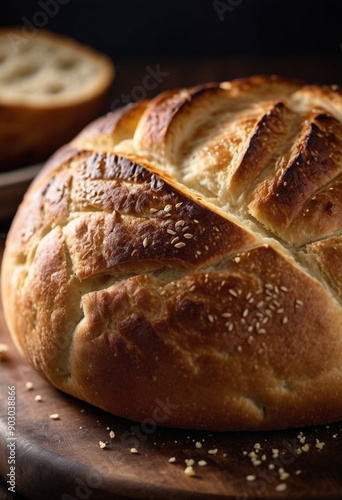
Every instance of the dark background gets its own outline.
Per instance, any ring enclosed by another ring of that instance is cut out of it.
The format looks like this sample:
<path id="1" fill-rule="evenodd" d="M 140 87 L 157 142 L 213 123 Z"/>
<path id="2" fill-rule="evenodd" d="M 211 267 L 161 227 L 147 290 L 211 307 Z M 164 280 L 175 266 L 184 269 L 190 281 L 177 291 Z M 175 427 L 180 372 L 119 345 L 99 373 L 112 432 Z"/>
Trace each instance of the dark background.
<path id="1" fill-rule="evenodd" d="M 228 77 L 250 73 L 245 62 L 260 60 L 260 70 L 274 70 L 284 73 L 330 83 L 331 79 L 341 81 L 342 45 L 342 0 L 168 0 L 158 1 L 128 0 L 124 1 L 104 0 L 0 0 L 0 25 L 22 25 L 28 32 L 35 27 L 42 27 L 72 36 L 106 53 L 116 61 L 156 61 L 188 59 L 192 62 L 205 59 L 216 60 L 238 59 L 241 67 L 232 74 L 227 69 Z M 302 59 L 323 62 L 323 66 L 317 64 L 308 75 L 306 65 L 302 68 L 297 62 Z M 285 65 L 283 71 L 281 63 L 294 59 L 293 70 Z M 274 61 L 274 66 L 265 66 L 265 60 Z M 257 71 L 259 67 L 252 63 L 251 70 Z"/>
<path id="2" fill-rule="evenodd" d="M 114 58 L 176 57 L 231 56 L 282 57 L 287 56 L 342 55 L 339 45 L 342 41 L 342 2 L 338 0 L 227 0 L 177 0 L 151 1 L 76 0 L 42 0 L 38 1 L 22 0 L 2 0 L 0 3 L 1 25 L 43 24 L 44 16 L 38 16 L 37 12 L 51 9 L 47 28 L 71 35 L 83 42 L 89 43 L 98 49 L 106 52 Z"/>

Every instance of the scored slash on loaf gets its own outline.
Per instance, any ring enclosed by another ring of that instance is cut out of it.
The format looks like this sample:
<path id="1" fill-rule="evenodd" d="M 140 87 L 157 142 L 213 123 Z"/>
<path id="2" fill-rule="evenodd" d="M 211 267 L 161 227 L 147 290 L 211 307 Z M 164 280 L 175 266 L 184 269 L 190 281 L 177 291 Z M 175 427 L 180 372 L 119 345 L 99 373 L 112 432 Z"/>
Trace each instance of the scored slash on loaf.
<path id="1" fill-rule="evenodd" d="M 52 157 L 29 190 L 15 218 L 7 241 L 2 270 L 2 288 L 6 320 L 21 352 L 34 368 L 58 388 L 115 414 L 138 421 L 152 416 L 157 405 L 168 409 L 163 425 L 193 429 L 228 430 L 265 430 L 326 423 L 342 418 L 342 381 L 341 238 L 342 220 L 340 184 L 342 171 L 342 94 L 339 89 L 262 76 L 166 92 L 150 101 L 136 103 L 97 120 Z"/>

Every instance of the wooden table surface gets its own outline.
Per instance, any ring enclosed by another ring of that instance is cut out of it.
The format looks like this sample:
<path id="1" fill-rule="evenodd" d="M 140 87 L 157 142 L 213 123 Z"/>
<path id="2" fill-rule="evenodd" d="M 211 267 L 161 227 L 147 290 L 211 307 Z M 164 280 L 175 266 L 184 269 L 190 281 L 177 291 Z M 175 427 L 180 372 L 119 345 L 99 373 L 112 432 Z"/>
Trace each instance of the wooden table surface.
<path id="1" fill-rule="evenodd" d="M 10 359 L 0 363 L 0 500 L 20 500 L 22 496 L 28 499 L 64 499 L 149 498 L 153 499 L 222 498 L 238 499 L 307 498 L 313 499 L 342 498 L 342 425 L 338 423 L 320 427 L 267 433 L 217 433 L 193 432 L 142 426 L 113 416 L 59 392 L 38 376 L 19 356 L 10 338 L 6 327 L 0 301 L 0 341 L 10 345 Z M 340 67 L 341 61 L 309 58 L 305 60 L 288 59 L 284 60 L 246 61 L 242 59 L 226 60 L 206 60 L 116 62 L 117 76 L 108 105 L 108 111 L 142 96 L 149 98 L 165 89 L 209 81 L 219 81 L 255 73 L 275 73 L 303 78 L 313 82 L 342 84 Z M 17 423 L 16 430 L 16 496 L 8 492 L 5 482 L 8 471 L 7 386 L 16 386 Z M 154 89 L 144 88 L 144 77 L 151 69 L 160 73 Z M 184 473 L 186 459 L 194 459 L 195 477 L 188 477 Z M 256 450 L 255 443 L 260 443 L 260 464 L 254 466 L 248 454 Z M 10 224 L 10 219 L 0 221 L 0 240 L 4 238 Z M 110 441 L 108 428 L 115 431 L 115 437 L 105 450 L 100 448 L 99 441 Z M 26 381 L 33 381 L 34 388 L 31 392 L 25 388 Z M 55 421 L 48 418 L 51 413 L 59 413 L 61 419 Z M 139 454 L 131 454 L 130 447 L 137 447 Z M 322 450 L 316 447 L 317 441 L 325 443 Z M 282 483 L 286 485 L 285 491 L 276 491 Z M 42 395 L 42 402 L 34 401 L 37 394 Z M 199 467 L 198 460 L 205 460 L 207 465 Z M 201 442 L 202 448 L 196 448 L 195 442 Z M 175 457 L 175 463 L 169 463 L 169 457 Z M 210 454 L 208 450 L 217 450 L 217 454 Z M 251 475 L 255 480 L 246 480 Z"/>

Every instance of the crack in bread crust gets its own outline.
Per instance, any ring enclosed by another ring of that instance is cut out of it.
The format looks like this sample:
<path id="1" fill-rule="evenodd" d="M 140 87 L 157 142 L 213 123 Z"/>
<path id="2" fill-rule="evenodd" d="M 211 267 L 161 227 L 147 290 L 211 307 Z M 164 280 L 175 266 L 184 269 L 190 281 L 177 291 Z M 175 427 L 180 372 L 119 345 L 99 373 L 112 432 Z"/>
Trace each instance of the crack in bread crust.
<path id="1" fill-rule="evenodd" d="M 28 192 L 12 226 L 5 251 L 2 278 L 5 313 L 10 329 L 24 355 L 41 374 L 61 389 L 116 414 L 139 421 L 152 414 L 155 398 L 170 398 L 176 406 L 166 425 L 217 430 L 271 429 L 328 422 L 342 417 L 341 398 L 342 323 L 340 273 L 332 271 L 331 262 L 338 267 L 342 244 L 341 176 L 342 160 L 342 91 L 325 87 L 311 86 L 274 77 L 258 77 L 173 91 L 112 113 L 90 125 L 69 145 L 51 159 Z"/>

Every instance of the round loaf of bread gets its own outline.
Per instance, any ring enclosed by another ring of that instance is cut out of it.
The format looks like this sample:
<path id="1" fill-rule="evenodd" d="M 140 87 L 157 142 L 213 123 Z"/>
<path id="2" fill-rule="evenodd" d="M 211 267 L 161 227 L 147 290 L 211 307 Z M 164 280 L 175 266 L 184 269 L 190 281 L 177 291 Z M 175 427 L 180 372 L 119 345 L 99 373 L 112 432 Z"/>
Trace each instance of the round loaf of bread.
<path id="1" fill-rule="evenodd" d="M 148 102 L 143 101 L 112 113 L 88 126 L 72 143 L 57 153 L 49 162 L 26 194 L 9 233 L 2 268 L 2 292 L 6 319 L 16 342 L 26 360 L 58 389 L 122 417 L 174 427 L 222 431 L 235 430 L 265 430 L 328 423 L 342 418 L 342 109 L 341 89 L 260 76 L 166 92 Z"/>
<path id="2" fill-rule="evenodd" d="M 29 34 L 18 28 L 2 28 L 0 32 L 0 171 L 5 171 L 43 161 L 59 147 L 74 137 L 87 123 L 100 115 L 114 76 L 114 66 L 109 58 L 72 39 L 43 30 L 37 30 Z"/>

